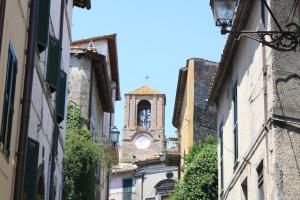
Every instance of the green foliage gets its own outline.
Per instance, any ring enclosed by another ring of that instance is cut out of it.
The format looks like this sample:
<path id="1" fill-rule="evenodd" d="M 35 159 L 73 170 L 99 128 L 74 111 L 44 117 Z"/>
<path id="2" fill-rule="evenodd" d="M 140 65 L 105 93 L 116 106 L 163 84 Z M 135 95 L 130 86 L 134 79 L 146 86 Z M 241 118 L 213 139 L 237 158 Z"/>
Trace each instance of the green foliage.
<path id="1" fill-rule="evenodd" d="M 170 200 L 213 200 L 218 199 L 218 191 L 217 158 L 217 144 L 216 139 L 212 136 L 208 136 L 205 142 L 198 144 L 193 145 L 188 155 L 184 158 L 185 168 L 185 174 L 183 178 L 177 183 L 174 191 L 171 196 Z"/>
<path id="2" fill-rule="evenodd" d="M 82 126 L 82 119 L 80 115 L 80 110 L 74 105 L 68 105 L 67 126 L 66 146 L 65 150 L 64 173 L 64 189 L 63 198 L 66 200 L 91 200 L 95 199 L 96 180 L 95 173 L 98 166 L 99 168 L 99 163 L 104 160 L 109 163 L 109 156 L 99 144 L 91 140 L 91 132 L 84 126 Z"/>

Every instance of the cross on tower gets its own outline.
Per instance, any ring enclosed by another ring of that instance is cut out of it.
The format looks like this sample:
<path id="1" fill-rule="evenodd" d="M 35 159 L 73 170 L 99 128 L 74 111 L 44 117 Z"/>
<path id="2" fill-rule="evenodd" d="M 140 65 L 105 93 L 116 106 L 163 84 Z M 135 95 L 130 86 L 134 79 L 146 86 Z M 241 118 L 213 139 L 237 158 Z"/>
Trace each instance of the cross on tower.
<path id="1" fill-rule="evenodd" d="M 147 83 L 150 78 L 147 74 L 145 77 L 145 83 Z"/>

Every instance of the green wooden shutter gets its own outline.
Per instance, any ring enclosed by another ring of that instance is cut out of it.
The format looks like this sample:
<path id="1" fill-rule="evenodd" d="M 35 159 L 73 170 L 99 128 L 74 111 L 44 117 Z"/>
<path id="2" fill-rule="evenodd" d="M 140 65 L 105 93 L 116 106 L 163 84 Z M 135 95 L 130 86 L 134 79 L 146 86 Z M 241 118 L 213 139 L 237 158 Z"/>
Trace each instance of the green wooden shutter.
<path id="1" fill-rule="evenodd" d="M 124 179 L 123 182 L 123 200 L 132 200 L 132 189 L 133 183 L 132 179 Z"/>
<path id="2" fill-rule="evenodd" d="M 2 149 L 7 157 L 9 157 L 10 149 L 11 132 L 13 119 L 14 109 L 15 86 L 16 82 L 17 66 L 17 60 L 15 55 L 13 49 L 12 45 L 10 43 L 9 47 L 7 65 L 6 79 L 5 83 L 4 96 L 3 110 L 1 124 L 0 136 L 0 140 L 2 145 Z"/>
<path id="3" fill-rule="evenodd" d="M 66 93 L 66 87 L 67 81 L 66 83 L 67 75 L 63 70 L 60 70 L 59 81 L 59 85 L 57 99 L 56 103 L 57 113 L 57 122 L 60 123 L 64 120 L 65 113 L 65 109 Z"/>
<path id="4" fill-rule="evenodd" d="M 51 91 L 52 92 L 56 91 L 57 87 L 59 74 L 60 70 L 61 58 L 61 46 L 60 41 L 55 38 L 56 37 L 49 36 L 48 58 L 47 66 L 46 79 L 47 82 Z"/>
<path id="5" fill-rule="evenodd" d="M 30 138 L 28 138 L 27 145 L 26 158 L 25 169 L 24 182 L 24 186 L 23 190 L 27 197 L 27 200 L 35 200 L 36 198 L 36 194 L 35 196 L 36 191 L 37 173 L 38 158 L 39 152 L 39 143 L 36 141 Z"/>
<path id="6" fill-rule="evenodd" d="M 37 37 L 37 45 L 40 52 L 40 53 L 46 49 L 48 42 L 49 23 L 50 9 L 50 0 L 39 0 L 39 9 L 38 18 Z"/>

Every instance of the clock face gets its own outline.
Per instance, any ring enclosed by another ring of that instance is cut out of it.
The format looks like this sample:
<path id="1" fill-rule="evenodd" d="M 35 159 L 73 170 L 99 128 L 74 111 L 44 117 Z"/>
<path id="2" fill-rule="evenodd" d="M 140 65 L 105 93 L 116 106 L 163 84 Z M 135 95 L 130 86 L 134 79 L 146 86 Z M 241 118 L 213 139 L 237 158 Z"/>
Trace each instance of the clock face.
<path id="1" fill-rule="evenodd" d="M 134 140 L 134 142 L 135 146 L 139 149 L 145 149 L 149 147 L 151 142 L 149 137 L 147 135 L 143 134 L 142 135 L 138 135 Z"/>

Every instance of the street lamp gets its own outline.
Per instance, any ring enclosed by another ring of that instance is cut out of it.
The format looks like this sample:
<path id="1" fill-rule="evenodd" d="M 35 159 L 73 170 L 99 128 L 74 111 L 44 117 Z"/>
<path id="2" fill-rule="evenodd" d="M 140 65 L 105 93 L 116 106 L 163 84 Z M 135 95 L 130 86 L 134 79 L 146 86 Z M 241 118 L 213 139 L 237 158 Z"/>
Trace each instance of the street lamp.
<path id="1" fill-rule="evenodd" d="M 246 31 L 240 30 L 234 31 L 227 29 L 232 26 L 234 15 L 238 4 L 238 0 L 212 0 L 210 2 L 215 20 L 216 26 L 221 26 L 221 34 L 232 33 L 235 38 L 238 39 L 242 36 L 248 37 L 261 43 L 269 47 L 279 51 L 295 51 L 299 44 L 299 38 L 295 31 L 284 31 L 279 24 L 275 16 L 266 1 L 267 0 L 260 0 L 262 4 L 263 8 L 267 9 L 275 23 L 277 27 L 278 31 Z M 286 24 L 286 28 L 292 28 L 300 30 L 300 27 L 294 23 Z"/>
<path id="2" fill-rule="evenodd" d="M 113 145 L 114 146 L 118 143 L 119 139 L 120 130 L 119 132 L 116 126 L 113 126 L 113 127 L 110 132 L 110 138 Z"/>
<path id="3" fill-rule="evenodd" d="M 215 23 L 217 27 L 218 26 L 222 27 L 221 32 L 222 34 L 226 34 L 227 27 L 231 27 L 232 25 L 233 18 L 234 16 L 237 3 L 237 0 L 214 0 L 213 2 L 212 0 L 213 14 L 215 19 Z"/>

